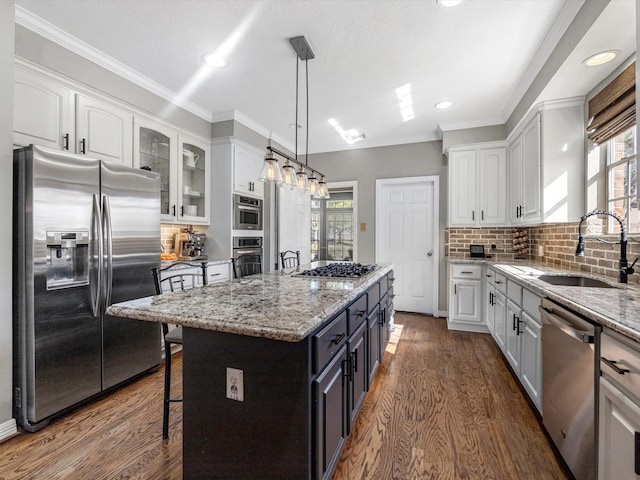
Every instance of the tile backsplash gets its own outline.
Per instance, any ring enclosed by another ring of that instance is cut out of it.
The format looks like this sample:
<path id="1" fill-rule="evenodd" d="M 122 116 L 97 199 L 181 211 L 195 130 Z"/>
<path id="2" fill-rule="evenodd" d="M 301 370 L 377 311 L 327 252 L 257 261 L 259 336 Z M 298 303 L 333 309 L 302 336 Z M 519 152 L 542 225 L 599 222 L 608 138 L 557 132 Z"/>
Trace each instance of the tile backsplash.
<path id="1" fill-rule="evenodd" d="M 161 224 L 161 243 L 165 252 L 169 253 L 171 252 L 175 252 L 174 240 L 176 234 L 181 232 L 185 228 L 189 225 L 173 224 Z M 193 230 L 197 232 L 205 232 L 206 230 L 197 226 L 193 226 Z"/>
<path id="2" fill-rule="evenodd" d="M 606 276 L 616 280 L 618 276 L 617 267 L 620 253 L 619 234 L 603 235 L 598 233 L 603 229 L 596 221 L 583 226 L 583 235 L 595 235 L 613 244 L 600 242 L 594 238 L 585 238 L 585 257 L 576 257 L 575 252 L 577 245 L 579 223 L 545 224 L 533 227 L 501 228 L 448 228 L 445 233 L 445 251 L 447 256 L 469 257 L 469 244 L 482 244 L 485 248 L 485 253 L 492 255 L 492 259 L 500 261 L 508 261 L 523 257 L 517 254 L 514 247 L 514 238 L 516 234 L 520 237 L 517 241 L 521 243 L 524 237 L 528 243 L 526 259 L 559 268 Z M 640 254 L 640 238 L 630 234 L 628 241 L 627 256 L 630 265 Z M 629 283 L 640 284 L 640 260 L 634 274 L 629 276 Z M 495 245 L 496 249 L 491 249 L 491 245 Z"/>

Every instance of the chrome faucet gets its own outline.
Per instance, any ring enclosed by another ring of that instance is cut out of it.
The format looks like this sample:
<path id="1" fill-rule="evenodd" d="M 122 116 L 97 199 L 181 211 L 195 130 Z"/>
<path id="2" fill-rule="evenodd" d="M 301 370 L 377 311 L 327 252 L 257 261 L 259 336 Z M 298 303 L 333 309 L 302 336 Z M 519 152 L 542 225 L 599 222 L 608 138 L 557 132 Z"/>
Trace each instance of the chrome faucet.
<path id="1" fill-rule="evenodd" d="M 628 283 L 628 275 L 634 273 L 634 266 L 638 259 L 638 258 L 635 259 L 631 266 L 628 266 L 627 257 L 627 238 L 623 220 L 612 212 L 600 210 L 594 210 L 581 217 L 578 229 L 578 244 L 576 250 L 575 256 L 585 256 L 585 249 L 584 240 L 581 231 L 582 223 L 589 217 L 595 215 L 607 215 L 615 219 L 620 224 L 620 254 L 618 270 L 618 281 L 621 283 Z"/>

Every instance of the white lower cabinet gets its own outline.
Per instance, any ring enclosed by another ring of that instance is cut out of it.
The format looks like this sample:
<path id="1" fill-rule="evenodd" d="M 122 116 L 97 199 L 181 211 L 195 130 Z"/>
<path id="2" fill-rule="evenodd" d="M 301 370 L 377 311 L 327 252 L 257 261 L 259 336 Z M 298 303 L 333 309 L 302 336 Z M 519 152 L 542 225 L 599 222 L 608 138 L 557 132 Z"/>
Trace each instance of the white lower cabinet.
<path id="1" fill-rule="evenodd" d="M 454 330 L 479 331 L 487 331 L 482 312 L 482 266 L 470 264 L 453 264 L 450 269 L 450 288 L 449 309 L 448 328 Z"/>
<path id="2" fill-rule="evenodd" d="M 509 299 L 507 300 L 506 317 L 506 332 L 505 349 L 504 353 L 511 366 L 516 374 L 520 375 L 521 341 L 520 331 L 521 319 L 521 308 Z"/>
<path id="3" fill-rule="evenodd" d="M 534 318 L 523 310 L 522 315 L 521 344 L 521 366 L 520 377 L 522 384 L 539 411 L 542 411 L 542 383 L 541 360 L 541 339 L 542 327 Z"/>
<path id="4" fill-rule="evenodd" d="M 635 342 L 616 333 L 605 330 L 601 338 L 601 374 L 599 387 L 599 429 L 598 452 L 598 480 L 640 480 L 640 346 Z"/>

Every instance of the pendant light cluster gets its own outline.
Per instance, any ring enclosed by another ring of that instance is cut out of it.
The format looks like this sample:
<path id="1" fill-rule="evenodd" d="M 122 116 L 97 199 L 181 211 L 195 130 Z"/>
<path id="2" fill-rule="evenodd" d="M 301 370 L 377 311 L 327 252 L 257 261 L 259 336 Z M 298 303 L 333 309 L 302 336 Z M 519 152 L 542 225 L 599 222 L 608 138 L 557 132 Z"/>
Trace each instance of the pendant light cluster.
<path id="1" fill-rule="evenodd" d="M 310 194 L 313 198 L 330 198 L 324 175 L 308 166 L 308 128 L 309 106 L 308 93 L 309 89 L 308 74 L 308 60 L 314 58 L 314 54 L 304 36 L 299 36 L 288 39 L 297 55 L 296 62 L 296 85 L 295 144 L 295 158 L 288 155 L 270 146 L 267 147 L 267 153 L 265 157 L 265 163 L 259 181 L 274 183 L 281 188 L 297 189 L 302 192 Z M 306 70 L 306 144 L 305 163 L 300 162 L 297 158 L 298 144 L 298 84 L 299 60 L 304 61 Z M 276 155 L 283 157 L 286 161 L 281 171 Z"/>

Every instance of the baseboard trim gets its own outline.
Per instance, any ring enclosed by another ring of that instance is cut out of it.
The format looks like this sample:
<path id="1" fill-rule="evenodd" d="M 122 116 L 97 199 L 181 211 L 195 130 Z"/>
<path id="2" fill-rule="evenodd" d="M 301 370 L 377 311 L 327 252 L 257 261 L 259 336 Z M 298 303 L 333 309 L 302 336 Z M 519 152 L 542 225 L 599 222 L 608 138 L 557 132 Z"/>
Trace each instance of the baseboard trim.
<path id="1" fill-rule="evenodd" d="M 0 442 L 4 441 L 18 434 L 17 425 L 15 419 L 11 418 L 11 419 L 5 422 L 0 424 Z"/>
<path id="2" fill-rule="evenodd" d="M 449 330 L 462 331 L 478 333 L 490 333 L 486 325 L 469 324 L 460 322 L 453 322 L 447 321 L 447 325 Z"/>
<path id="3" fill-rule="evenodd" d="M 444 317 L 448 317 L 448 311 L 446 310 L 440 310 L 439 312 L 438 310 L 436 317 L 440 318 Z"/>

